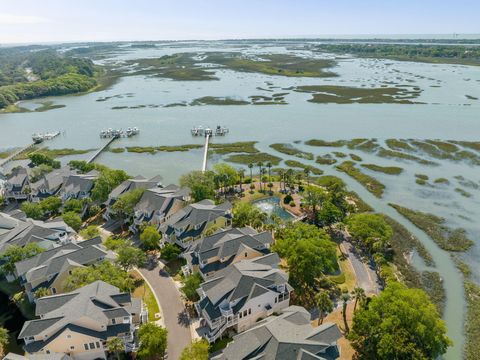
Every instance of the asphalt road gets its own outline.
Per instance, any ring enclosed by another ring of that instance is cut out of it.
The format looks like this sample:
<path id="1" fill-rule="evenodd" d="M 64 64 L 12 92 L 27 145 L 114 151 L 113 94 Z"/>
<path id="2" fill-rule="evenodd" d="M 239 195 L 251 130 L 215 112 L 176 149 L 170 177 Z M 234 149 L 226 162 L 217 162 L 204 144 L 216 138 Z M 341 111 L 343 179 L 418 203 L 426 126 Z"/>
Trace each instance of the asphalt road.
<path id="1" fill-rule="evenodd" d="M 189 345 L 191 341 L 190 324 L 189 318 L 181 298 L 181 296 L 172 279 L 166 272 L 162 270 L 162 264 L 161 263 L 152 269 L 140 269 L 141 273 L 148 281 L 156 295 L 160 304 L 163 319 L 168 332 L 168 344 L 167 346 L 168 360 L 175 360 L 179 359 L 181 353 L 184 348 Z"/>
<path id="2" fill-rule="evenodd" d="M 363 288 L 367 294 L 378 294 L 380 291 L 379 279 L 376 273 L 372 267 L 364 262 L 355 250 L 355 248 L 349 242 L 343 241 L 342 246 L 347 255 L 350 262 L 356 275 L 357 279 L 356 286 Z"/>

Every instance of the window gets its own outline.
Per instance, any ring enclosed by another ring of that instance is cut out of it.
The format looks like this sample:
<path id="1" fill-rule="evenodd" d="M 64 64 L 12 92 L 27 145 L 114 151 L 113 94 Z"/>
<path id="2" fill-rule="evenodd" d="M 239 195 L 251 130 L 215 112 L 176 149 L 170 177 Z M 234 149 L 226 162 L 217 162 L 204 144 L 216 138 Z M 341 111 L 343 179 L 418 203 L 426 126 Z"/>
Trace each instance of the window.
<path id="1" fill-rule="evenodd" d="M 89 350 L 88 345 L 89 344 L 84 344 L 84 346 L 85 350 Z"/>
<path id="2" fill-rule="evenodd" d="M 74 346 L 70 346 L 70 350 L 74 350 L 76 348 Z"/>
<path id="3" fill-rule="evenodd" d="M 51 288 L 52 294 L 56 294 L 57 290 L 56 292 L 56 288 L 52 288 L 52 290 Z"/>
<path id="4" fill-rule="evenodd" d="M 71 338 L 71 335 L 69 334 L 68 333 L 66 337 L 68 338 Z"/>
<path id="5" fill-rule="evenodd" d="M 112 324 L 116 324 L 116 320 L 114 319 L 112 319 Z"/>
<path id="6" fill-rule="evenodd" d="M 242 318 L 242 313 L 239 313 L 239 318 Z"/>
<path id="7" fill-rule="evenodd" d="M 245 253 L 245 257 L 249 256 L 248 255 L 246 251 Z"/>
<path id="8" fill-rule="evenodd" d="M 90 349 L 95 349 L 95 344 L 92 342 L 90 343 L 89 344 Z"/>
<path id="9" fill-rule="evenodd" d="M 276 304 L 278 302 L 278 298 L 276 296 L 275 301 Z"/>
<path id="10" fill-rule="evenodd" d="M 251 309 L 252 308 L 248 309 L 248 313 L 250 316 L 251 312 Z"/>
<path id="11" fill-rule="evenodd" d="M 96 345 L 97 346 L 95 347 L 100 348 L 100 344 L 97 340 Z"/>
<path id="12" fill-rule="evenodd" d="M 46 350 L 46 354 L 50 354 L 50 350 Z"/>

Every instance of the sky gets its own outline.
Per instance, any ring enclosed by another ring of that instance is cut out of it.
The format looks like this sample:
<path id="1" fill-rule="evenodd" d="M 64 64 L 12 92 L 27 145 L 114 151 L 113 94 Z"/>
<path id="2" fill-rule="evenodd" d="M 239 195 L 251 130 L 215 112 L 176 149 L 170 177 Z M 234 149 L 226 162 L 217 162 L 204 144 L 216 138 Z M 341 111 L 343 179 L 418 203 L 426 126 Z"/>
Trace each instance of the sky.
<path id="1" fill-rule="evenodd" d="M 418 34 L 480 34 L 480 0 L 290 0 L 0 0 L 0 43 L 72 42 L 79 41 L 219 39 L 317 37 L 328 35 Z"/>

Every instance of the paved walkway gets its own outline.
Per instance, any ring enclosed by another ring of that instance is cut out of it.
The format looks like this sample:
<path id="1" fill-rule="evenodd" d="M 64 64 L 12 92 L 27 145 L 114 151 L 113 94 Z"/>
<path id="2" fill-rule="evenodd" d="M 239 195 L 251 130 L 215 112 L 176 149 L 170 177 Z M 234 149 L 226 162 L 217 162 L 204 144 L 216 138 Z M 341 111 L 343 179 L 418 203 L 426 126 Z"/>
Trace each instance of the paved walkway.
<path id="1" fill-rule="evenodd" d="M 374 269 L 370 265 L 365 263 L 357 252 L 352 244 L 344 240 L 341 244 L 342 250 L 346 253 L 354 271 L 356 275 L 357 281 L 356 286 L 363 288 L 367 294 L 380 294 L 380 286 L 378 277 Z"/>
<path id="2" fill-rule="evenodd" d="M 168 360 L 175 360 L 179 359 L 181 353 L 184 348 L 190 344 L 191 340 L 191 336 L 189 320 L 187 312 L 181 299 L 181 296 L 173 280 L 168 273 L 162 270 L 163 266 L 160 262 L 157 266 L 151 269 L 141 269 L 140 271 L 150 284 L 159 301 L 165 325 L 168 330 L 168 344 L 167 348 L 168 356 Z"/>

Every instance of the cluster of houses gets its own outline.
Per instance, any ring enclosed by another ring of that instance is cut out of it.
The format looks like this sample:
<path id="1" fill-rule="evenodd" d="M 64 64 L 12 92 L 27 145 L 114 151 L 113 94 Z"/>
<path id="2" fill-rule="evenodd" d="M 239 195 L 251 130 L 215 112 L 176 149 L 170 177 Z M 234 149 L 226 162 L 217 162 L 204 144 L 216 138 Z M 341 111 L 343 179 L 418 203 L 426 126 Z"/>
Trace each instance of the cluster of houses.
<path id="1" fill-rule="evenodd" d="M 174 185 L 162 186 L 160 176 L 149 179 L 138 177 L 127 180 L 114 189 L 105 203 L 104 219 L 108 220 L 114 217 L 112 207 L 122 194 L 138 188 L 146 189 L 134 209 L 134 214 L 129 230 L 136 234 L 144 223 L 155 226 L 162 235 L 162 241 L 178 245 L 187 264 L 182 269 L 186 276 L 198 273 L 204 281 L 197 290 L 200 300 L 194 304 L 200 320 L 199 334 L 212 343 L 225 336 L 235 334 L 234 339 L 215 359 L 293 359 L 297 360 L 318 359 L 336 359 L 339 354 L 337 340 L 342 336 L 337 326 L 332 323 L 313 328 L 308 310 L 297 306 L 289 306 L 292 288 L 288 283 L 288 274 L 281 269 L 279 256 L 269 250 L 274 241 L 270 232 L 258 232 L 251 228 L 232 228 L 232 205 L 228 202 L 217 204 L 209 199 L 192 204 L 189 189 Z M 135 329 L 149 317 L 142 301 L 100 280 L 71 292 L 66 292 L 66 282 L 73 269 L 115 259 L 115 254 L 104 247 L 100 237 L 79 241 L 76 232 L 61 220 L 39 221 L 28 219 L 20 210 L 7 213 L 0 213 L 0 254 L 11 245 L 23 246 L 34 241 L 46 250 L 15 265 L 15 271 L 6 278 L 10 281 L 17 279 L 24 288 L 29 300 L 35 303 L 38 319 L 27 321 L 19 334 L 29 358 L 48 355 L 53 359 L 105 359 L 107 340 L 115 336 L 123 339 L 126 351 L 136 350 Z M 27 200 L 34 201 L 50 196 L 58 196 L 63 200 L 88 197 L 94 186 L 98 174 L 95 170 L 83 175 L 64 167 L 46 175 L 34 183 L 29 182 L 28 172 L 18 168 L 6 180 L 5 197 L 11 201 Z M 41 287 L 50 295 L 37 298 L 36 294 Z M 6 359 L 20 359 L 19 355 L 9 354 Z"/>

